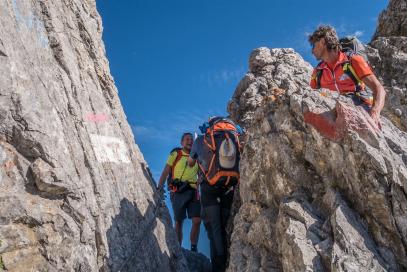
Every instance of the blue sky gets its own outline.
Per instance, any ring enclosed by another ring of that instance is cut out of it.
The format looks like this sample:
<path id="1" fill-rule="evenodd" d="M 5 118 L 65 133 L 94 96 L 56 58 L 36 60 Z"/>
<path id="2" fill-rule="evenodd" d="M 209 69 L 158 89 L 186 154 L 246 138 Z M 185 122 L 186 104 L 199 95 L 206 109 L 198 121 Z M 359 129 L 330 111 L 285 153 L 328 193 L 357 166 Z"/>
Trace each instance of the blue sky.
<path id="1" fill-rule="evenodd" d="M 249 1 L 237 0 L 229 1 L 211 0 L 200 1 L 186 0 L 155 0 L 145 1 L 137 0 L 117 1 L 98 0 L 97 5 L 103 20 L 104 30 L 103 36 L 112 73 L 130 125 L 156 180 L 158 179 L 170 150 L 179 144 L 179 138 L 184 131 L 198 131 L 198 126 L 211 115 L 226 115 L 226 107 L 239 81 L 247 71 L 249 54 L 255 48 L 263 46 L 276 48 L 285 47 L 295 48 L 305 59 L 315 65 L 307 39 L 307 34 L 313 31 L 321 23 L 330 24 L 336 27 L 339 35 L 358 35 L 363 42 L 369 42 L 376 27 L 378 15 L 388 4 L 388 0 L 345 0 L 332 2 L 319 0 L 310 1 L 290 0 L 281 1 L 253 0 Z M 208 254 L 206 234 L 202 227 L 200 250 Z M 189 248 L 189 229 L 184 229 L 184 246 Z"/>

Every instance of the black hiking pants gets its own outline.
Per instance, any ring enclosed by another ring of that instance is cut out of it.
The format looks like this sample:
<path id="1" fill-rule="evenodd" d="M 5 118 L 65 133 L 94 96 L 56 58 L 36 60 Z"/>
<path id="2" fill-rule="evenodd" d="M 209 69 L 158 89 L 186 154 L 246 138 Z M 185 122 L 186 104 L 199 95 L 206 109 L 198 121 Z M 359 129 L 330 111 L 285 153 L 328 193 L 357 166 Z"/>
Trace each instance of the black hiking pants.
<path id="1" fill-rule="evenodd" d="M 212 267 L 212 272 L 221 272 L 225 271 L 228 252 L 227 247 L 227 241 L 226 228 L 233 200 L 234 190 L 230 188 L 219 188 L 210 185 L 206 182 L 201 183 L 201 198 L 202 212 L 201 217 L 203 220 L 208 236 L 210 243 L 210 251 Z"/>

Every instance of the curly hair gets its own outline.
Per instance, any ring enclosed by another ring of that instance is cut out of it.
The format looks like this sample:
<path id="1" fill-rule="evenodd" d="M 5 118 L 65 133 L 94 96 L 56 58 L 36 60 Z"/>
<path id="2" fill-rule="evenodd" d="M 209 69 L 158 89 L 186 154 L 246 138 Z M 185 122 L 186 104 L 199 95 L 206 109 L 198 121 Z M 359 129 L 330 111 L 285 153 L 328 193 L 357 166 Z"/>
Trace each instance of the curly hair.
<path id="1" fill-rule="evenodd" d="M 309 34 L 308 41 L 312 44 L 313 44 L 321 39 L 324 39 L 327 47 L 330 50 L 340 50 L 341 48 L 338 37 L 336 31 L 333 26 L 327 25 L 320 25 L 310 36 Z"/>

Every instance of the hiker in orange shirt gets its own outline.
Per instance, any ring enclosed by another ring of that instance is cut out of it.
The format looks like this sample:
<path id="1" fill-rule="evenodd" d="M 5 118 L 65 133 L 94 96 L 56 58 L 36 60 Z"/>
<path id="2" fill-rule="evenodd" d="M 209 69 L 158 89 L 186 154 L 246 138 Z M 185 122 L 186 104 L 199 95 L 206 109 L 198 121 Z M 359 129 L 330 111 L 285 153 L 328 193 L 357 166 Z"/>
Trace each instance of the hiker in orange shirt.
<path id="1" fill-rule="evenodd" d="M 366 60 L 368 60 L 364 53 L 364 46 L 355 38 L 348 37 L 344 39 L 339 40 L 334 28 L 327 25 L 321 25 L 309 37 L 309 41 L 312 46 L 312 53 L 320 63 L 315 67 L 311 78 L 310 85 L 313 89 L 326 88 L 337 92 L 342 95 L 350 96 L 355 104 L 363 106 L 370 114 L 375 123 L 380 127 L 380 114 L 385 102 L 385 90 L 372 71 Z"/>

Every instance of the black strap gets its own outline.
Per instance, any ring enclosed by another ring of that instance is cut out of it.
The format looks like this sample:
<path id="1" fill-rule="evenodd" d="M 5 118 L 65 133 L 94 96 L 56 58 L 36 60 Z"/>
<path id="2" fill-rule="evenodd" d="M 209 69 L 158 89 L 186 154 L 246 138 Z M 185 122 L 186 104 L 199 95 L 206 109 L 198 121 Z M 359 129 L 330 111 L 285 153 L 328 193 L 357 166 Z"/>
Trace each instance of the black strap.
<path id="1" fill-rule="evenodd" d="M 355 90 L 356 92 L 361 91 L 361 88 L 359 82 L 353 73 L 348 69 L 343 69 L 344 73 L 349 76 L 352 80 L 355 86 Z"/>
<path id="2" fill-rule="evenodd" d="M 353 73 L 348 69 L 344 69 L 344 66 L 347 64 L 351 66 L 352 68 L 352 58 L 355 53 L 352 51 L 347 51 L 345 53 L 348 59 L 348 61 L 343 63 L 342 66 L 342 68 L 345 74 L 349 76 L 353 82 L 355 86 L 355 91 L 358 92 L 362 91 L 362 89 L 360 85 L 360 83 Z"/>
<path id="3" fill-rule="evenodd" d="M 320 89 L 321 87 L 321 81 L 323 70 L 323 69 L 318 68 L 322 65 L 323 61 L 321 61 L 321 63 L 320 61 L 316 67 L 317 71 L 316 74 L 316 79 L 317 89 Z"/>
<path id="4" fill-rule="evenodd" d="M 185 162 L 185 166 L 183 170 L 183 171 L 179 180 L 182 181 L 182 178 L 185 172 L 185 171 L 188 166 L 188 161 Z"/>
<path id="5" fill-rule="evenodd" d="M 317 89 L 320 89 L 321 87 L 321 79 L 322 77 L 323 69 L 319 69 L 317 70 L 316 79 Z"/>
<path id="6" fill-rule="evenodd" d="M 351 61 L 353 54 L 353 52 L 348 52 L 350 53 L 346 53 L 347 57 L 348 57 L 348 61 L 342 63 L 342 68 L 345 74 L 349 76 L 353 82 L 355 86 L 355 91 L 361 91 L 361 88 L 359 82 L 353 73 L 348 69 L 344 69 L 344 67 L 347 63 L 348 64 L 351 66 L 352 66 Z M 317 87 L 318 89 L 321 88 L 321 81 L 323 70 L 324 69 L 317 69 L 316 80 Z M 318 68 L 322 62 L 320 62 L 317 66 L 317 68 Z"/>

